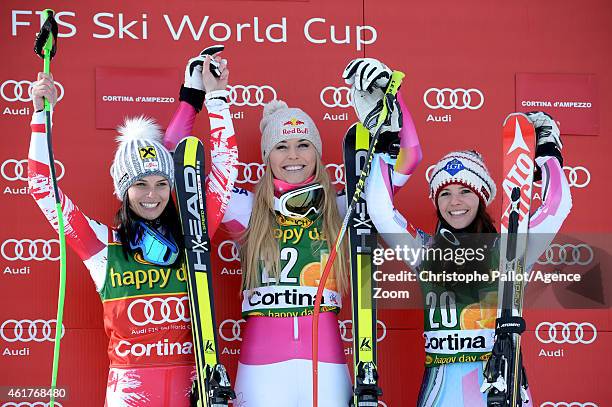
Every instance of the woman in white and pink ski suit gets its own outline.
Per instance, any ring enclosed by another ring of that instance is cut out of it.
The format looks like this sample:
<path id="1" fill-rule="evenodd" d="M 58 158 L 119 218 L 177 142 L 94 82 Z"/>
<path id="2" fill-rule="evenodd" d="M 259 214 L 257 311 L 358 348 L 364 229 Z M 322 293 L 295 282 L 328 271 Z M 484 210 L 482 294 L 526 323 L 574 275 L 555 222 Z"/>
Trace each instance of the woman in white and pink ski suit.
<path id="1" fill-rule="evenodd" d="M 387 154 L 375 154 L 366 187 L 366 198 L 371 218 L 376 228 L 390 247 L 406 247 L 416 253 L 426 248 L 452 247 L 455 243 L 462 247 L 473 242 L 479 234 L 486 239 L 494 239 L 495 228 L 486 208 L 495 196 L 495 186 L 480 154 L 474 151 L 459 151 L 449 153 L 439 161 L 432 172 L 430 183 L 430 195 L 437 210 L 438 222 L 435 235 L 429 235 L 409 223 L 395 208 L 393 202 L 394 194 L 408 181 L 421 157 L 421 150 L 413 122 L 409 116 L 404 115 L 403 131 L 407 136 L 405 153 L 394 160 Z M 497 302 L 497 284 L 476 285 L 435 283 L 419 280 L 426 308 L 424 318 L 426 349 L 425 372 L 417 405 L 421 407 L 486 407 L 486 395 L 481 392 L 484 364 L 490 355 L 494 341 L 494 327 Z M 536 127 L 538 135 L 538 147 L 535 160 L 542 174 L 541 187 L 542 204 L 530 218 L 530 232 L 535 238 L 531 239 L 527 250 L 526 271 L 530 269 L 552 240 L 570 211 L 571 201 L 569 186 L 561 165 L 560 142 L 558 128 L 549 115 L 539 112 L 528 115 Z M 439 263 L 415 258 L 406 262 L 420 277 L 419 270 L 444 271 Z M 498 269 L 498 247 L 495 242 L 486 258 L 490 263 L 476 265 L 479 272 Z M 473 343 L 465 348 L 458 349 L 448 344 L 456 338 L 462 339 L 456 343 Z M 474 310 L 481 310 L 477 321 L 470 320 L 467 316 Z M 369 64 L 375 65 L 381 62 L 370 60 Z"/>
<path id="2" fill-rule="evenodd" d="M 162 140 L 160 130 L 151 120 L 142 117 L 128 120 L 119 130 L 122 136 L 111 172 L 115 182 L 115 191 L 122 204 L 118 214 L 119 230 L 90 219 L 60 190 L 60 199 L 65 225 L 67 243 L 81 258 L 88 270 L 103 303 L 105 331 L 109 337 L 108 353 L 110 362 L 105 405 L 114 407 L 129 406 L 189 406 L 189 395 L 195 371 L 185 272 L 180 254 L 173 264 L 161 265 L 148 261 L 140 250 L 131 250 L 125 239 L 132 241 L 124 222 L 143 221 L 150 227 L 181 245 L 178 215 L 170 194 L 173 179 L 173 164 L 171 154 L 179 140 L 190 134 L 197 110 L 201 109 L 204 98 L 204 87 L 217 96 L 206 101 L 211 130 L 209 138 L 213 165 L 206 183 L 206 194 L 209 235 L 213 235 L 222 219 L 236 175 L 237 149 L 227 100 L 223 98 L 229 72 L 225 64 L 221 64 L 222 76 L 216 80 L 209 72 L 208 59 L 203 61 L 204 69 L 187 71 L 185 84 L 181 91 L 181 102 Z M 33 97 L 35 112 L 32 117 L 28 170 L 30 192 L 53 227 L 57 229 L 55 202 L 50 176 L 44 113 L 42 109 L 43 97 L 53 102 L 56 98 L 52 77 L 39 73 L 39 80 L 34 84 Z"/>

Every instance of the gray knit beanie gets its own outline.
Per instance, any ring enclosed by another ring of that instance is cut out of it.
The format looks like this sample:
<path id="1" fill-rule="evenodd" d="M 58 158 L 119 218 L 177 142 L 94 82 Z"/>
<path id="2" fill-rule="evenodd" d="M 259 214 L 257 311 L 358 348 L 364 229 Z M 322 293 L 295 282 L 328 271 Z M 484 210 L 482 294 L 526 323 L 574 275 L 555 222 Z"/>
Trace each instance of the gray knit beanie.
<path id="1" fill-rule="evenodd" d="M 278 143 L 293 138 L 305 139 L 312 143 L 320 155 L 322 155 L 322 144 L 318 129 L 309 115 L 299 108 L 289 108 L 285 101 L 273 100 L 264 106 L 263 116 L 259 126 L 262 134 L 261 143 L 261 150 L 263 162 L 265 163 L 271 150 Z"/>
<path id="2" fill-rule="evenodd" d="M 124 124 L 117 128 L 119 135 L 116 139 L 119 143 L 110 172 L 114 183 L 115 193 L 122 202 L 127 191 L 136 181 L 148 176 L 157 175 L 165 177 L 170 183 L 171 188 L 174 180 L 174 166 L 172 156 L 162 144 L 162 131 L 156 122 L 151 118 L 141 116 L 132 118 L 126 118 Z"/>

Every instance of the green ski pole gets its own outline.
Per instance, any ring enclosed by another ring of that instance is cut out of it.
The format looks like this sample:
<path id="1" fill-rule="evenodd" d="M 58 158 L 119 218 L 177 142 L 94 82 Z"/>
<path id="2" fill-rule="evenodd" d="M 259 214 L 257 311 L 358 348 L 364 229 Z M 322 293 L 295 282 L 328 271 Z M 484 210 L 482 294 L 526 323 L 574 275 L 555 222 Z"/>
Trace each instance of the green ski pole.
<path id="1" fill-rule="evenodd" d="M 46 134 L 47 138 L 50 172 L 56 204 L 56 209 L 58 221 L 58 230 L 60 245 L 60 277 L 57 310 L 52 372 L 50 399 L 49 407 L 54 407 L 56 392 L 58 369 L 59 365 L 60 343 L 63 331 L 63 315 L 66 281 L 66 247 L 64 222 L 56 176 L 54 159 L 52 147 L 51 116 L 51 104 L 46 98 L 44 104 L 44 108 L 46 116 Z M 50 9 L 44 9 L 43 14 L 46 18 L 44 23 L 36 39 L 34 50 L 36 54 L 43 58 L 44 64 L 44 73 L 50 73 L 50 61 L 55 55 L 57 48 L 58 27 L 54 17 L 54 11 Z"/>

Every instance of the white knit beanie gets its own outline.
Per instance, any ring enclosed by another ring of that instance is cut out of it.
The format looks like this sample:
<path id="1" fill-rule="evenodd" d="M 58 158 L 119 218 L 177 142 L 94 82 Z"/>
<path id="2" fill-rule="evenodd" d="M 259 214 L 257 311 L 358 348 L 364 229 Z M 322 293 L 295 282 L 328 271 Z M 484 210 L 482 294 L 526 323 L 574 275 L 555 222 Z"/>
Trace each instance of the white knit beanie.
<path id="1" fill-rule="evenodd" d="M 162 144 L 162 131 L 156 122 L 151 118 L 141 116 L 132 118 L 126 118 L 124 124 L 116 128 L 120 135 L 116 139 L 119 143 L 110 172 L 114 183 L 115 193 L 119 200 L 123 201 L 126 191 L 137 181 L 147 176 L 154 175 L 164 176 L 168 180 L 172 188 L 174 177 L 174 166 L 172 156 Z"/>
<path id="2" fill-rule="evenodd" d="M 302 110 L 298 108 L 289 108 L 285 101 L 273 100 L 264 106 L 263 116 L 259 126 L 262 134 L 261 141 L 261 151 L 264 164 L 271 150 L 278 143 L 293 138 L 305 139 L 312 143 L 320 155 L 322 155 L 322 142 L 317 128 L 310 116 Z"/>
<path id="3" fill-rule="evenodd" d="M 450 184 L 458 184 L 463 185 L 469 188 L 480 197 L 481 201 L 487 206 L 492 202 L 496 194 L 496 186 L 485 165 L 482 156 L 476 151 L 471 150 L 469 151 L 460 151 L 452 152 L 444 156 L 435 166 L 430 181 L 430 197 L 437 207 L 437 196 L 441 189 Z"/>

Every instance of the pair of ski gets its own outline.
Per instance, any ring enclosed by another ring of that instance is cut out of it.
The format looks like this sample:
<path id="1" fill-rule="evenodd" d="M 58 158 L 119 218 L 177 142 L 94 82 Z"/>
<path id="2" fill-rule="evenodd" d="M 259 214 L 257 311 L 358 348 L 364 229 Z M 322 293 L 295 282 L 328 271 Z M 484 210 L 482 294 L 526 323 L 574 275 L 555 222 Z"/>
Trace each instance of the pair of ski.
<path id="1" fill-rule="evenodd" d="M 205 161 L 204 148 L 201 141 L 195 137 L 187 137 L 178 144 L 174 153 L 175 173 L 175 188 L 185 246 L 185 265 L 187 273 L 188 292 L 197 376 L 193 384 L 191 395 L 191 407 L 216 407 L 227 406 L 230 400 L 236 398 L 224 365 L 219 364 L 217 327 L 215 318 L 210 251 L 210 240 L 208 234 L 205 188 Z"/>
<path id="2" fill-rule="evenodd" d="M 503 166 L 501 235 L 499 271 L 508 277 L 499 281 L 498 296 L 498 309 L 495 332 L 496 337 L 491 357 L 484 370 L 485 378 L 481 390 L 487 393 L 487 407 L 519 407 L 528 402 L 528 385 L 521 354 L 521 335 L 525 329 L 525 322 L 522 316 L 523 311 L 524 285 L 525 262 L 527 248 L 533 179 L 535 166 L 536 132 L 532 123 L 526 115 L 521 113 L 512 113 L 505 119 L 503 129 Z"/>

